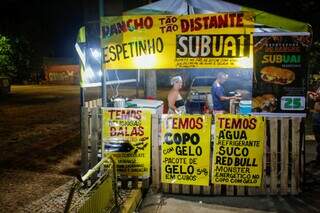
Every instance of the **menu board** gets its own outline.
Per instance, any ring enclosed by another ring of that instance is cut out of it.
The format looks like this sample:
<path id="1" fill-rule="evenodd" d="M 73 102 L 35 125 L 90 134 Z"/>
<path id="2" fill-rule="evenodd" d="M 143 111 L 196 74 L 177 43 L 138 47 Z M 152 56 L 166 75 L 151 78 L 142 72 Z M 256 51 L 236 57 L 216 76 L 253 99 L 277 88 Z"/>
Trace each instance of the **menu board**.
<path id="1" fill-rule="evenodd" d="M 305 113 L 305 99 L 307 75 L 306 48 L 310 43 L 310 37 L 307 35 L 301 35 L 293 34 L 291 35 L 285 34 L 283 35 L 270 35 L 254 36 L 254 53 L 255 51 L 254 64 L 253 91 L 253 97 L 252 106 L 254 112 L 283 113 Z"/>

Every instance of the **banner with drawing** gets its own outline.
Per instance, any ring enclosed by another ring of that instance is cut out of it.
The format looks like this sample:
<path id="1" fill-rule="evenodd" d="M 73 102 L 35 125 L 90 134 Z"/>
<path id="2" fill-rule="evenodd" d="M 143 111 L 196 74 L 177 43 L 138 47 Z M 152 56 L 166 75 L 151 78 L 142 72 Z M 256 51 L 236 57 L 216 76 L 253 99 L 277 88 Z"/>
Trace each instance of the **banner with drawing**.
<path id="1" fill-rule="evenodd" d="M 283 35 L 262 35 L 254 37 L 254 50 L 255 54 L 254 59 L 253 99 L 253 111 L 260 113 L 305 113 L 306 105 L 306 99 L 305 99 L 307 80 L 307 48 L 311 43 L 311 37 L 308 35 L 296 33 L 287 33 Z"/>

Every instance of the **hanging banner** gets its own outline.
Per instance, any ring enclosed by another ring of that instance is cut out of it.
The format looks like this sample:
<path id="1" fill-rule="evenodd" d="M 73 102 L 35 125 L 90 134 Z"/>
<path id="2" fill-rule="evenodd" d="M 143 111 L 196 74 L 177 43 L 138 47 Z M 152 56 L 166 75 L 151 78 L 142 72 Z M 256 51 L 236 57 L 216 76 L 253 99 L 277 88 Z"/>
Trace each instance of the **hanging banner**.
<path id="1" fill-rule="evenodd" d="M 102 124 L 102 137 L 104 153 L 109 154 L 111 153 L 115 160 L 117 171 L 117 175 L 124 176 L 138 176 L 149 177 L 150 175 L 151 130 L 151 112 L 145 109 L 121 108 L 102 108 L 103 123 Z"/>
<path id="2" fill-rule="evenodd" d="M 253 100 L 253 111 L 261 113 L 305 113 L 305 100 L 307 77 L 307 72 L 306 49 L 310 43 L 310 37 L 307 33 L 302 34 L 296 33 L 287 33 L 283 35 L 258 35 L 254 37 L 254 50 L 255 54 L 254 63 Z"/>
<path id="3" fill-rule="evenodd" d="M 219 68 L 252 68 L 253 64 L 252 59 L 253 27 L 252 16 L 248 13 L 223 13 L 219 14 L 168 15 L 131 16 L 109 17 L 100 17 L 101 29 L 104 67 L 107 69 L 156 69 L 179 68 L 210 68 L 214 67 Z"/>
<path id="4" fill-rule="evenodd" d="M 209 185 L 210 146 L 211 116 L 205 115 L 162 115 L 162 132 L 161 136 L 162 150 L 162 175 L 161 179 L 163 183 L 198 185 L 206 186 Z"/>
<path id="5" fill-rule="evenodd" d="M 263 117 L 259 116 L 246 116 L 227 114 L 217 114 L 215 120 L 215 136 L 214 143 L 213 166 L 212 183 L 219 184 L 245 186 L 261 186 L 263 162 L 265 121 Z"/>

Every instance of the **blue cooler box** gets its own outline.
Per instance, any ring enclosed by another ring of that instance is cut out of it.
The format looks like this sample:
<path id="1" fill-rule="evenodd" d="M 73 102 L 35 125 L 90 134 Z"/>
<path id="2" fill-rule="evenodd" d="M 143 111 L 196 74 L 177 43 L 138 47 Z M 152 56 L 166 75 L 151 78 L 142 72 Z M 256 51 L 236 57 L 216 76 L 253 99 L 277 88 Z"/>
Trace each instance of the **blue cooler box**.
<path id="1" fill-rule="evenodd" d="M 248 100 L 242 100 L 241 102 L 240 100 L 239 107 L 239 113 L 242 114 L 249 114 L 251 113 L 252 101 Z"/>

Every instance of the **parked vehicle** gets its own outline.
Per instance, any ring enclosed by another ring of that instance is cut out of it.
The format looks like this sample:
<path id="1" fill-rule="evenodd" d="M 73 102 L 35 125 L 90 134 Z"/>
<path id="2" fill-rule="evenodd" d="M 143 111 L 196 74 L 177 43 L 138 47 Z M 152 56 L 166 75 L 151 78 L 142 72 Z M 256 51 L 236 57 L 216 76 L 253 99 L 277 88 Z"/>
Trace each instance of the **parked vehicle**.
<path id="1" fill-rule="evenodd" d="M 186 102 L 187 109 L 187 113 L 194 114 L 200 114 L 204 113 L 205 108 L 208 107 L 209 110 L 212 110 L 213 106 L 212 98 L 211 93 L 211 89 L 212 85 L 215 80 L 215 78 L 211 76 L 198 76 L 193 79 L 191 83 L 189 91 L 187 97 L 187 104 Z"/>
<path id="2" fill-rule="evenodd" d="M 10 79 L 7 77 L 0 77 L 0 95 L 6 95 L 10 93 L 11 88 Z"/>

